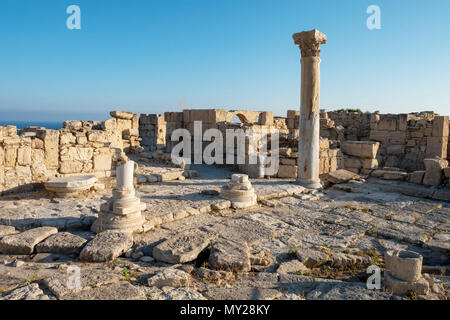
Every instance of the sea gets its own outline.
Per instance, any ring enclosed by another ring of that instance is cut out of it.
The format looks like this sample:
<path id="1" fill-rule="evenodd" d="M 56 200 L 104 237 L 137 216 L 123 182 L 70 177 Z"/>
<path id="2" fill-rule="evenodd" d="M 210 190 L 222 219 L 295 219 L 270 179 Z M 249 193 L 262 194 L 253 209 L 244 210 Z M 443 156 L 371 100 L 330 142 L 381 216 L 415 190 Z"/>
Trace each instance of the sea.
<path id="1" fill-rule="evenodd" d="M 62 128 L 62 126 L 63 122 L 51 121 L 0 121 L 0 126 L 4 126 L 11 125 L 15 126 L 19 129 L 22 129 L 26 127 L 32 127 L 30 126 L 40 127 L 44 127 L 47 129 L 52 129 L 57 130 Z"/>

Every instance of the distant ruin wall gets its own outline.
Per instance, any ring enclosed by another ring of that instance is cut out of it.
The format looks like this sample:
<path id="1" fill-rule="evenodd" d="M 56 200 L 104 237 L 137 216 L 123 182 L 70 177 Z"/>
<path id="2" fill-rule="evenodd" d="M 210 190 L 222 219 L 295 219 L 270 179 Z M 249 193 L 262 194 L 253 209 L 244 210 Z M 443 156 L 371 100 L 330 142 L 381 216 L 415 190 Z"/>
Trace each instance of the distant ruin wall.
<path id="1" fill-rule="evenodd" d="M 118 161 L 122 160 L 126 157 L 125 153 L 141 151 L 140 145 L 138 116 L 128 112 L 112 112 L 113 118 L 101 123 L 97 121 L 65 121 L 61 130 L 55 130 L 33 127 L 18 131 L 15 126 L 0 127 L 0 192 L 19 190 L 25 189 L 35 183 L 46 182 L 50 177 L 81 174 L 93 174 L 99 177 L 110 176 Z"/>

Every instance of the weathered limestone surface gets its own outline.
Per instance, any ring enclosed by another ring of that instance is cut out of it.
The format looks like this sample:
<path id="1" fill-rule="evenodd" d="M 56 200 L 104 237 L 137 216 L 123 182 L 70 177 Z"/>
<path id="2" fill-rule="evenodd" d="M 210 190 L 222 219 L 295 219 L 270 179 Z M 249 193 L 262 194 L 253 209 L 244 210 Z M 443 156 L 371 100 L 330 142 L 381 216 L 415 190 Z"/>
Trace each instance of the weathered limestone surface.
<path id="1" fill-rule="evenodd" d="M 72 254 L 79 254 L 87 240 L 74 234 L 66 232 L 61 232 L 51 236 L 44 241 L 40 243 L 36 246 L 36 252 L 41 253 L 49 253 Z"/>
<path id="2" fill-rule="evenodd" d="M 373 159 L 376 158 L 379 147 L 379 142 L 361 141 L 346 141 L 342 143 L 341 148 L 343 152 L 349 155 L 361 158 Z"/>
<path id="3" fill-rule="evenodd" d="M 156 273 L 155 275 L 148 279 L 148 286 L 154 286 L 160 288 L 168 286 L 169 287 L 179 288 L 180 287 L 188 287 L 191 282 L 191 278 L 189 274 L 181 270 L 176 269 L 172 268 L 166 268 Z"/>
<path id="4" fill-rule="evenodd" d="M 422 278 L 417 281 L 406 281 L 398 279 L 392 276 L 390 272 L 386 270 L 384 273 L 384 284 L 388 289 L 392 290 L 392 293 L 398 295 L 406 295 L 412 292 L 419 295 L 426 295 L 429 291 L 429 284 L 426 280 Z"/>
<path id="5" fill-rule="evenodd" d="M 443 176 L 443 169 L 444 169 L 448 167 L 448 162 L 447 160 L 439 159 L 426 159 L 424 160 L 426 171 L 423 180 L 423 184 L 426 185 L 433 186 L 437 186 L 441 184 Z"/>
<path id="6" fill-rule="evenodd" d="M 57 228 L 51 227 L 40 227 L 22 232 L 22 233 L 4 236 L 0 241 L 0 252 L 4 254 L 32 254 L 36 245 L 50 236 L 58 232 Z"/>
<path id="7" fill-rule="evenodd" d="M 114 230 L 109 230 L 100 233 L 84 247 L 80 254 L 80 259 L 85 261 L 96 262 L 101 262 L 113 260 L 121 255 L 130 249 L 133 245 L 133 236 L 126 232 L 122 232 Z"/>
<path id="8" fill-rule="evenodd" d="M 0 239 L 5 236 L 17 233 L 16 229 L 12 226 L 10 226 L 0 225 Z"/>
<path id="9" fill-rule="evenodd" d="M 422 277 L 421 272 L 422 268 L 423 258 L 420 254 L 410 251 L 406 251 L 387 251 L 385 255 L 385 259 L 386 267 L 390 272 L 391 275 L 398 279 L 406 281 L 413 282 L 418 280 Z"/>
<path id="10" fill-rule="evenodd" d="M 46 189 L 52 192 L 64 194 L 69 193 L 74 193 L 83 191 L 88 190 L 97 182 L 97 178 L 93 176 L 76 176 L 72 177 L 68 177 L 62 178 L 52 179 L 48 181 L 44 184 Z"/>
<path id="11" fill-rule="evenodd" d="M 173 264 L 190 262 L 196 259 L 200 253 L 210 244 L 211 236 L 203 232 L 195 232 L 191 230 L 180 234 L 161 243 L 153 248 L 153 256 L 156 260 Z"/>
<path id="12" fill-rule="evenodd" d="M 336 184 L 343 183 L 347 182 L 351 180 L 358 180 L 362 178 L 359 175 L 344 169 L 340 169 L 335 171 L 334 171 L 327 174 L 326 179 L 330 182 Z"/>
<path id="13" fill-rule="evenodd" d="M 237 272 L 242 272 L 249 271 L 251 268 L 249 253 L 249 249 L 246 243 L 238 243 L 230 240 L 220 239 L 213 243 L 208 261 L 210 267 L 219 270 L 229 270 Z"/>

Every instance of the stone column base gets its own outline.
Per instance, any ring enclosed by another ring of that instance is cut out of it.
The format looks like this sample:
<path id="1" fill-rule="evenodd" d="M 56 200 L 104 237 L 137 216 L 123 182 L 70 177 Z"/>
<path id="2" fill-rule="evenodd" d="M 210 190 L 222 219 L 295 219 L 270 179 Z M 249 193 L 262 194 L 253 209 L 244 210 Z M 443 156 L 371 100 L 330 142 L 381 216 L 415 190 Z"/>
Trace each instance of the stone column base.
<path id="1" fill-rule="evenodd" d="M 100 212 L 96 221 L 92 224 L 91 229 L 92 232 L 99 233 L 108 230 L 119 230 L 125 232 L 136 233 L 144 231 L 144 224 L 146 221 L 144 217 L 142 216 L 140 211 L 136 212 L 125 215 L 120 216 L 115 214 L 111 212 Z"/>
<path id="2" fill-rule="evenodd" d="M 306 188 L 311 189 L 320 189 L 322 188 L 322 184 L 321 183 L 319 178 L 319 180 L 315 180 L 298 178 L 296 182 L 298 184 Z"/>

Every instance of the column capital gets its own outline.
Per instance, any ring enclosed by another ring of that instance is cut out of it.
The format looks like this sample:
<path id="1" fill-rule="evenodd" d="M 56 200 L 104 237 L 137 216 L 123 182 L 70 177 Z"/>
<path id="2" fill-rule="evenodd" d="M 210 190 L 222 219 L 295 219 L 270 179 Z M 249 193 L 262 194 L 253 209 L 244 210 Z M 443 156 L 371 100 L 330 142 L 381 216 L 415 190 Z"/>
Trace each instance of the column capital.
<path id="1" fill-rule="evenodd" d="M 320 57 L 320 45 L 326 43 L 327 39 L 326 35 L 315 29 L 314 30 L 297 33 L 294 34 L 293 37 L 295 44 L 299 45 L 300 47 L 302 57 Z"/>

